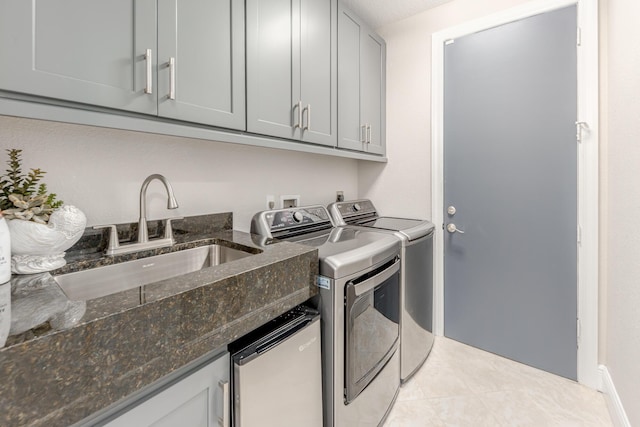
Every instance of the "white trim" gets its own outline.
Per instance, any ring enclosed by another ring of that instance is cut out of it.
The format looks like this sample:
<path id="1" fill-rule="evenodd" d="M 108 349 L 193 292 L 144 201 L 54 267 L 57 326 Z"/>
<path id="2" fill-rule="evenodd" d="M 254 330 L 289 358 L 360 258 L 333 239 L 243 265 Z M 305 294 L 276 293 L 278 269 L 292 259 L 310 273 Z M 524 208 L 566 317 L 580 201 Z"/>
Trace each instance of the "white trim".
<path id="1" fill-rule="evenodd" d="M 606 366 L 600 365 L 599 369 L 602 377 L 602 385 L 601 390 L 604 394 L 612 421 L 614 426 L 619 427 L 632 427 L 623 406 L 612 379 Z"/>
<path id="2" fill-rule="evenodd" d="M 589 132 L 583 132 L 583 138 L 578 150 L 578 223 L 582 230 L 581 243 L 578 247 L 578 311 L 580 319 L 580 344 L 577 352 L 578 382 L 597 389 L 599 378 L 597 359 L 598 351 L 598 221 L 598 144 L 598 0 L 535 0 L 528 3 L 476 20 L 432 34 L 432 217 L 436 227 L 434 243 L 434 331 L 436 335 L 444 335 L 444 305 L 443 198 L 444 194 L 443 177 L 443 91 L 444 69 L 443 58 L 445 41 L 578 3 L 578 25 L 581 29 L 581 44 L 578 50 L 578 118 L 589 125 Z"/>

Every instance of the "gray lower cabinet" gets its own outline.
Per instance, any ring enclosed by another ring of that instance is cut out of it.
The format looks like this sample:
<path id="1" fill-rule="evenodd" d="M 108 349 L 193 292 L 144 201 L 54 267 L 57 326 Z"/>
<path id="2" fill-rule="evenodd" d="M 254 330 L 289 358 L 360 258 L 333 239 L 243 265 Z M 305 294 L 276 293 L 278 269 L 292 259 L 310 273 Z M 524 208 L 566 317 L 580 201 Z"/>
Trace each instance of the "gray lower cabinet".
<path id="1" fill-rule="evenodd" d="M 337 0 L 246 0 L 247 116 L 247 130 L 255 133 L 331 146 L 335 146 L 337 141 L 337 65 L 336 61 L 337 41 Z"/>
<path id="2" fill-rule="evenodd" d="M 385 154 L 385 91 L 386 43 L 364 24 L 360 18 L 340 4 L 338 14 L 338 109 L 340 113 L 338 135 L 338 147 L 378 154 Z"/>
<path id="3" fill-rule="evenodd" d="M 177 426 L 200 427 L 229 426 L 230 403 L 229 398 L 229 380 L 230 370 L 229 353 L 225 353 L 219 358 L 190 374 L 159 393 L 152 396 L 123 414 L 103 425 L 110 427 L 173 427 Z"/>
<path id="4" fill-rule="evenodd" d="M 109 0 L 3 0 L 0 4 L 0 57 L 5 58 L 0 69 L 0 90 L 45 97 L 237 129 L 244 129 L 244 2 L 240 0 Z"/>

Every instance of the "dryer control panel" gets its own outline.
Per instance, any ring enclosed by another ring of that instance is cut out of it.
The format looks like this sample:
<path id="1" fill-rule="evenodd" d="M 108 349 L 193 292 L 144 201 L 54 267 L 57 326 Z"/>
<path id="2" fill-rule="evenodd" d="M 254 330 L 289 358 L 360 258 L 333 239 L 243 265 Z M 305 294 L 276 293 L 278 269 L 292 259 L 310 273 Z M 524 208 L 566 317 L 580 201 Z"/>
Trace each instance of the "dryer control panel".
<path id="1" fill-rule="evenodd" d="M 362 199 L 358 200 L 354 200 L 345 202 L 340 202 L 332 203 L 328 208 L 332 217 L 337 225 L 342 225 L 351 224 L 364 219 L 372 219 L 377 217 L 377 212 L 372 202 L 367 199 Z"/>

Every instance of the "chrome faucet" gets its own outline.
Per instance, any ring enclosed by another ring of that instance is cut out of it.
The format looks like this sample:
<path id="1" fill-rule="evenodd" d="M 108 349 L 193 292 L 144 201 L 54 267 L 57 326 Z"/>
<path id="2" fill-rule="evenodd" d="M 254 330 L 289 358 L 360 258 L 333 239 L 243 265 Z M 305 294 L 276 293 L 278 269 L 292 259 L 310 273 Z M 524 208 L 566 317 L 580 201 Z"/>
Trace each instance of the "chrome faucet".
<path id="1" fill-rule="evenodd" d="M 152 174 L 145 179 L 140 190 L 140 214 L 138 228 L 138 237 L 137 242 L 120 245 L 118 237 L 117 229 L 115 225 L 106 225 L 94 226 L 93 229 L 109 228 L 110 230 L 106 253 L 108 255 L 114 255 L 128 253 L 143 250 L 164 247 L 173 245 L 174 241 L 171 223 L 172 220 L 182 219 L 182 217 L 169 218 L 165 219 L 165 226 L 164 237 L 162 238 L 149 241 L 146 214 L 146 192 L 150 182 L 157 178 L 164 184 L 168 197 L 167 209 L 178 209 L 178 204 L 174 195 L 173 189 L 170 183 L 163 175 L 157 174 Z"/>
<path id="2" fill-rule="evenodd" d="M 167 179 L 163 175 L 157 174 L 152 174 L 145 179 L 141 187 L 140 194 L 140 213 L 138 229 L 138 243 L 144 243 L 148 242 L 148 232 L 146 214 L 146 192 L 150 182 L 156 179 L 160 180 L 164 185 L 168 196 L 167 209 L 175 209 L 179 207 L 171 185 Z"/>

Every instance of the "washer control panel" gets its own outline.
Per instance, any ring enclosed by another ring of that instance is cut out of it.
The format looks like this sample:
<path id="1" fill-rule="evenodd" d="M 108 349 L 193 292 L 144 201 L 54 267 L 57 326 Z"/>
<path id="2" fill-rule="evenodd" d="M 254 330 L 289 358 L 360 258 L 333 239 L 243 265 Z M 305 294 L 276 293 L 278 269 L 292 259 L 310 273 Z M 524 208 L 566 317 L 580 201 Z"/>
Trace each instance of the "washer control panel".
<path id="1" fill-rule="evenodd" d="M 251 228 L 252 233 L 270 237 L 274 237 L 274 233 L 295 229 L 316 226 L 320 227 L 325 226 L 329 228 L 333 226 L 329 213 L 325 207 L 320 205 L 315 206 L 288 208 L 261 212 L 255 215 L 252 221 Z"/>

